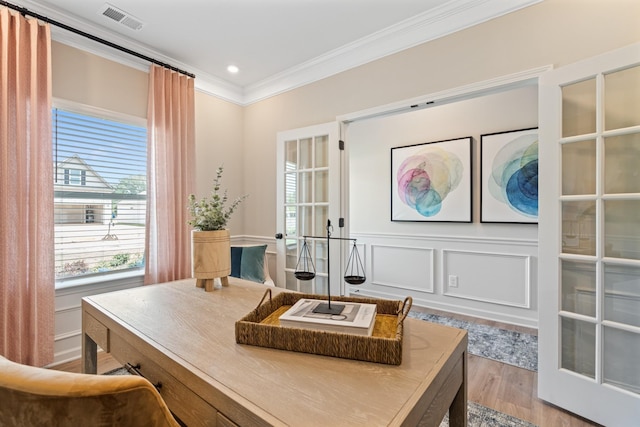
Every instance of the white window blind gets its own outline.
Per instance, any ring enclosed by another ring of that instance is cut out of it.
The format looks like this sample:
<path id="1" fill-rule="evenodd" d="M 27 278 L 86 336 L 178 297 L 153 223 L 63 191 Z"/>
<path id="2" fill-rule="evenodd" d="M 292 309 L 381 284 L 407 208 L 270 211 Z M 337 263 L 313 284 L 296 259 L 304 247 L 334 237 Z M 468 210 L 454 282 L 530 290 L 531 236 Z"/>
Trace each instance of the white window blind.
<path id="1" fill-rule="evenodd" d="M 56 277 L 57 281 L 89 274 L 101 274 L 128 269 L 143 267 L 146 219 L 146 158 L 147 132 L 145 127 L 137 126 L 59 109 L 53 109 L 54 203 L 55 233 L 55 259 Z"/>

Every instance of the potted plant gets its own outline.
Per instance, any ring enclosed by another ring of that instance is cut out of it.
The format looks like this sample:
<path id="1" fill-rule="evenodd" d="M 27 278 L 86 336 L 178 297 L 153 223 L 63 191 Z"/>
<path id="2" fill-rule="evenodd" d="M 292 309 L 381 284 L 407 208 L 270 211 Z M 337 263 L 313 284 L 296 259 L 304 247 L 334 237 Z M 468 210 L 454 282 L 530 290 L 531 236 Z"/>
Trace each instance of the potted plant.
<path id="1" fill-rule="evenodd" d="M 223 286 L 229 285 L 227 277 L 231 272 L 230 239 L 230 234 L 226 227 L 229 220 L 237 207 L 248 195 L 243 195 L 228 203 L 227 189 L 220 196 L 220 190 L 223 167 L 219 166 L 217 170 L 210 196 L 197 200 L 194 194 L 189 195 L 188 202 L 188 208 L 191 218 L 187 223 L 195 228 L 192 231 L 192 266 L 194 276 L 197 280 L 195 286 L 202 287 L 207 291 L 213 291 L 213 278 L 220 278 Z"/>

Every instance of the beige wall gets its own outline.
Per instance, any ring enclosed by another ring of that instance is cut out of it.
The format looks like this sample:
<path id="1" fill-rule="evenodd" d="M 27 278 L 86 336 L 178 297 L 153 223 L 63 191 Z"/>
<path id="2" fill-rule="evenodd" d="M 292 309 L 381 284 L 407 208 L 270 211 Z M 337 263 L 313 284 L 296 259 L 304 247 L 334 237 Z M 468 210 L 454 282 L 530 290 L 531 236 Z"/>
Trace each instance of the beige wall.
<path id="1" fill-rule="evenodd" d="M 144 72 L 60 43 L 52 42 L 52 84 L 54 97 L 133 116 L 147 118 L 148 73 Z"/>
<path id="2" fill-rule="evenodd" d="M 196 191 L 198 198 L 210 193 L 218 165 L 223 165 L 222 189 L 227 189 L 230 200 L 246 193 L 243 173 L 244 161 L 243 140 L 242 136 L 243 112 L 242 107 L 202 93 L 197 92 L 195 99 L 196 121 Z M 228 224 L 232 235 L 239 235 L 244 234 L 243 220 L 245 207 L 243 202 Z M 250 191 L 250 198 L 254 196 L 254 191 Z"/>
<path id="3" fill-rule="evenodd" d="M 143 118 L 147 118 L 148 73 L 103 58 L 76 48 L 54 42 L 52 48 L 53 96 L 57 99 L 70 101 L 115 112 Z M 196 93 L 196 192 L 199 198 L 209 193 L 217 166 L 224 164 L 223 188 L 228 188 L 230 199 L 242 195 L 244 186 L 242 138 L 243 108 L 202 93 Z M 243 234 L 243 214 L 236 214 L 229 224 L 233 234 Z"/>
<path id="4" fill-rule="evenodd" d="M 246 191 L 252 194 L 245 209 L 245 234 L 270 237 L 276 232 L 275 215 L 275 151 L 276 133 L 280 131 L 335 120 L 336 116 L 399 101 L 550 64 L 558 67 L 623 46 L 640 41 L 640 2 L 633 0 L 546 0 L 539 4 L 434 41 L 430 42 L 246 107 L 244 118 L 244 132 L 245 150 L 244 163 Z"/>

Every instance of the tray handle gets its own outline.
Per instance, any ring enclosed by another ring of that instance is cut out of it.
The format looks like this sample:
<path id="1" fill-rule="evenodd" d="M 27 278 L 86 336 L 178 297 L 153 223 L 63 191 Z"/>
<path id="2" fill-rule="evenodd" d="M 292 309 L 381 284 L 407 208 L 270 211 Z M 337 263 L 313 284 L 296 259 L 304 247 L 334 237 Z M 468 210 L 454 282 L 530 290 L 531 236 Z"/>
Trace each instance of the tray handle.
<path id="1" fill-rule="evenodd" d="M 412 304 L 412 297 L 408 296 L 407 296 L 404 301 L 399 311 L 402 315 L 398 323 L 402 323 L 407 316 L 411 308 Z"/>
<path id="2" fill-rule="evenodd" d="M 262 305 L 265 300 L 266 297 L 269 296 L 269 303 L 273 302 L 272 301 L 272 296 L 271 289 L 267 289 L 264 294 L 262 298 L 256 307 L 256 310 Z"/>

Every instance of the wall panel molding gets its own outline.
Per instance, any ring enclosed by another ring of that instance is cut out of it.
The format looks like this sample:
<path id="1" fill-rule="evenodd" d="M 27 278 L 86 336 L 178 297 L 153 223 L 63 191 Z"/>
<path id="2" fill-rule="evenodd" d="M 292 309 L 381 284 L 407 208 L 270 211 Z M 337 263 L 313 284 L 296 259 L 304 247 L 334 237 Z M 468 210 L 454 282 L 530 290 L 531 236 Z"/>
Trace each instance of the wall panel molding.
<path id="1" fill-rule="evenodd" d="M 442 272 L 443 295 L 459 298 L 523 308 L 531 308 L 531 257 L 527 255 L 522 255 L 506 253 L 496 253 L 443 249 L 442 254 Z M 449 280 L 450 276 L 455 278 L 456 286 L 452 286 Z"/>
<path id="2" fill-rule="evenodd" d="M 434 293 L 434 250 L 429 248 L 419 248 L 415 247 L 371 244 L 371 284 L 430 293 Z"/>
<path id="3" fill-rule="evenodd" d="M 80 358 L 81 354 L 82 317 L 81 304 L 82 297 L 141 286 L 143 279 L 142 275 L 119 274 L 100 276 L 101 282 L 87 282 L 78 285 L 61 287 L 55 290 L 55 313 L 54 360 L 52 366 Z"/>
<path id="4" fill-rule="evenodd" d="M 537 239 L 521 239 L 502 237 L 466 236 L 440 235 L 418 234 L 373 233 L 372 232 L 353 232 L 350 236 L 354 238 L 363 239 L 386 239 L 419 241 L 440 242 L 474 243 L 486 245 L 495 245 L 530 246 L 537 247 L 538 243 Z"/>
<path id="5" fill-rule="evenodd" d="M 503 312 L 496 305 L 496 309 L 479 308 L 462 306 L 456 303 L 438 301 L 417 295 L 412 295 L 414 306 L 474 317 L 482 319 L 487 319 L 499 322 L 528 327 L 537 329 L 538 325 L 538 321 L 528 316 L 524 316 L 517 314 Z M 391 299 L 399 299 L 398 295 L 394 293 L 379 290 L 365 289 L 355 289 L 351 295 L 358 296 Z"/>
<path id="6" fill-rule="evenodd" d="M 537 272 L 538 239 L 516 239 L 508 237 L 496 237 L 415 235 L 383 233 L 351 233 L 350 237 L 357 238 L 359 243 L 369 248 L 366 255 L 367 282 L 357 287 L 349 287 L 347 295 L 359 295 L 402 300 L 408 296 L 412 297 L 414 306 L 429 308 L 536 328 L 538 323 Z M 450 275 L 455 276 L 451 287 L 449 280 Z"/>

